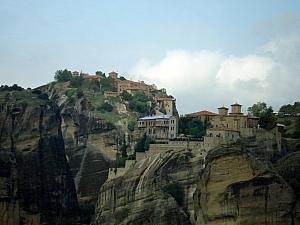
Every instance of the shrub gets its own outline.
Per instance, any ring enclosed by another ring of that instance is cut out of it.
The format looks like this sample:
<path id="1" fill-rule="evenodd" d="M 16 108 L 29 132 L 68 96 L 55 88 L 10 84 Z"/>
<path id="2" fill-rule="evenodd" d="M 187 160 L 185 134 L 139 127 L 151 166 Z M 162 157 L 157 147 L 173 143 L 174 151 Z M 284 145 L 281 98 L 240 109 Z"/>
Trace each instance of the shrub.
<path id="1" fill-rule="evenodd" d="M 65 95 L 69 98 L 73 97 L 74 93 L 75 95 L 76 89 L 68 89 L 65 93 Z"/>
<path id="2" fill-rule="evenodd" d="M 6 85 L 2 85 L 1 84 L 0 91 L 20 91 L 24 90 L 24 89 L 16 84 L 15 84 L 11 86 Z"/>
<path id="3" fill-rule="evenodd" d="M 133 96 L 127 92 L 125 91 L 121 94 L 122 98 L 126 101 L 128 101 L 132 100 Z"/>
<path id="4" fill-rule="evenodd" d="M 110 104 L 106 102 L 104 103 L 100 106 L 97 107 L 97 110 L 103 113 L 106 112 L 112 112 L 113 110 L 113 106 Z"/>
<path id="5" fill-rule="evenodd" d="M 127 125 L 129 131 L 134 131 L 135 126 L 135 122 L 133 121 L 129 121 L 128 123 L 128 127 Z"/>
<path id="6" fill-rule="evenodd" d="M 140 138 L 139 138 L 135 146 L 135 152 L 144 152 L 148 150 L 149 150 L 150 142 L 151 141 L 149 137 L 145 134 Z"/>
<path id="7" fill-rule="evenodd" d="M 79 88 L 81 87 L 83 82 L 84 82 L 84 79 L 82 77 L 78 76 L 73 76 L 72 78 L 71 76 L 70 83 L 70 87 Z"/>
<path id="8" fill-rule="evenodd" d="M 71 80 L 72 76 L 73 76 L 71 71 L 69 71 L 66 69 L 64 70 L 58 70 L 55 72 L 55 76 L 54 77 L 56 81 L 61 82 L 66 82 Z"/>
<path id="9" fill-rule="evenodd" d="M 182 186 L 178 183 L 170 183 L 163 187 L 163 191 L 166 193 L 170 194 L 176 201 L 179 205 L 181 205 L 183 204 L 184 196 L 184 192 Z"/>

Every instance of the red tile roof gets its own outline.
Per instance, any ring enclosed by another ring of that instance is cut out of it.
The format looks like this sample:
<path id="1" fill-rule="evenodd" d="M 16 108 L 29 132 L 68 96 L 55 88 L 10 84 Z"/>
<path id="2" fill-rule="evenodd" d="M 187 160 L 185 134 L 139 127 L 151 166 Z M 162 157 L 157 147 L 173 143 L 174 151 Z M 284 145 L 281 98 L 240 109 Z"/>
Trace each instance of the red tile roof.
<path id="1" fill-rule="evenodd" d="M 89 79 L 97 79 L 100 77 L 96 75 L 82 75 L 82 78 Z"/>
<path id="2" fill-rule="evenodd" d="M 206 110 L 202 111 L 201 111 L 188 114 L 190 116 L 214 116 L 218 115 L 218 114 L 211 112 L 210 112 Z"/>

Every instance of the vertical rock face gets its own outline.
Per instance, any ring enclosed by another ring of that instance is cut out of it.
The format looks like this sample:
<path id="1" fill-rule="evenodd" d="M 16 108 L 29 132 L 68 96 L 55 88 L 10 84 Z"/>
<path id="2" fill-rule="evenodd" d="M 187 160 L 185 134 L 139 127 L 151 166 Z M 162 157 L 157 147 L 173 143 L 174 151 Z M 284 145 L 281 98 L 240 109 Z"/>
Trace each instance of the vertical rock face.
<path id="1" fill-rule="evenodd" d="M 14 92 L 4 92 L 0 93 L 0 225 L 31 224 L 79 224 L 77 197 L 73 180 L 65 155 L 64 144 L 60 126 L 61 121 L 58 107 L 47 100 L 41 95 L 37 94 L 33 94 L 29 91 L 18 91 Z"/>
<path id="2" fill-rule="evenodd" d="M 235 225 L 261 224 L 266 225 L 293 225 L 299 223 L 297 201 L 293 190 L 280 175 L 278 175 L 266 161 L 266 157 L 260 160 L 255 153 L 253 147 L 246 148 L 242 143 L 231 146 L 221 147 L 210 152 L 205 159 L 194 155 L 190 152 L 185 150 L 179 151 L 171 151 L 163 155 L 159 154 L 138 163 L 123 176 L 106 182 L 101 189 L 95 215 L 94 225 L 133 224 L 152 224 L 165 225 L 170 224 L 179 225 L 183 224 L 210 225 L 218 225 L 222 224 Z M 254 149 L 264 151 L 263 146 Z"/>
<path id="3" fill-rule="evenodd" d="M 99 192 L 99 189 L 106 180 L 108 175 L 109 163 L 110 161 L 115 159 L 117 138 L 117 132 L 113 124 L 107 122 L 100 118 L 96 118 L 90 115 L 88 99 L 84 97 L 79 98 L 75 97 L 69 99 L 65 96 L 64 89 L 55 88 L 55 85 L 48 85 L 41 88 L 44 91 L 48 93 L 50 98 L 56 102 L 59 106 L 61 111 L 62 123 L 61 129 L 65 143 L 66 154 L 68 158 L 71 170 L 75 180 L 75 185 L 77 192 L 79 203 L 96 203 Z"/>

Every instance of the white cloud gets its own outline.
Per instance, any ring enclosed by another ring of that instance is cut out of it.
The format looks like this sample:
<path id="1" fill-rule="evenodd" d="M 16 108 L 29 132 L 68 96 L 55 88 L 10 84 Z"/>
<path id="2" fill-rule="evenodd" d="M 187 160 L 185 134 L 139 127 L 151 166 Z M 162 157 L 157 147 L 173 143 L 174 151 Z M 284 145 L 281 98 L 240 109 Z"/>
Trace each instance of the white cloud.
<path id="1" fill-rule="evenodd" d="M 185 50 L 174 50 L 167 53 L 160 61 L 153 63 L 146 59 L 141 60 L 131 71 L 132 79 L 144 80 L 149 83 L 154 83 L 161 87 L 167 88 L 168 92 L 178 98 L 177 102 L 180 113 L 185 113 L 203 109 L 216 110 L 216 107 L 224 104 L 227 105 L 237 101 L 244 105 L 244 111 L 246 111 L 247 107 L 258 101 L 264 101 L 272 105 L 276 110 L 280 105 L 299 100 L 300 78 L 300 38 L 296 35 L 291 35 L 274 39 L 259 48 L 253 53 L 242 56 L 229 56 L 216 51 L 207 51 L 193 52 Z"/>

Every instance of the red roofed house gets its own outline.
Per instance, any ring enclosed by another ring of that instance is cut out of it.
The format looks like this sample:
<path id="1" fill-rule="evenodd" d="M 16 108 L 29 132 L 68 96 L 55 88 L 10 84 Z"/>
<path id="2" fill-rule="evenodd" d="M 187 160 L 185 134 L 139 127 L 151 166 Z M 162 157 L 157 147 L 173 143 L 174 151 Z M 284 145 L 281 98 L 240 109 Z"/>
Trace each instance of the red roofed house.
<path id="1" fill-rule="evenodd" d="M 210 121 L 213 117 L 217 116 L 218 114 L 205 110 L 203 111 L 201 111 L 188 114 L 187 116 L 191 117 L 195 117 L 200 118 L 203 123 L 206 121 Z"/>
<path id="2" fill-rule="evenodd" d="M 95 79 L 99 80 L 102 78 L 100 76 L 87 74 L 81 74 L 80 76 L 85 79 Z"/>

